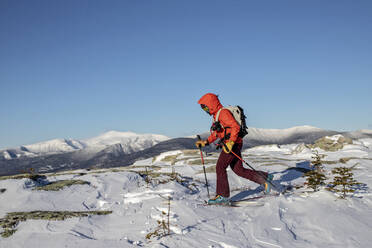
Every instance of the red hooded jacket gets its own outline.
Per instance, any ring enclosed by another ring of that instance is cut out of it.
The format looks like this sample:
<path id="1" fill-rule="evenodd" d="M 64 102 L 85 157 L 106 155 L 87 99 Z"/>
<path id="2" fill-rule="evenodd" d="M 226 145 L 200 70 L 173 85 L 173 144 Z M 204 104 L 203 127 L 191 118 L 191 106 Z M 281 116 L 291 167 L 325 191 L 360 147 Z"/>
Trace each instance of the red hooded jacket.
<path id="1" fill-rule="evenodd" d="M 220 122 L 223 127 L 221 131 L 217 132 L 218 131 L 213 131 L 207 139 L 209 143 L 213 143 L 217 138 L 223 139 L 225 135 L 225 128 L 226 130 L 226 135 L 230 134 L 230 138 L 227 140 L 225 140 L 225 143 L 232 141 L 236 143 L 242 143 L 242 138 L 238 137 L 240 129 L 240 125 L 236 121 L 231 112 L 227 109 L 223 109 L 220 113 L 218 121 Z M 202 104 L 206 105 L 209 109 L 210 115 L 213 115 L 214 121 L 219 110 L 223 107 L 219 100 L 217 95 L 210 93 L 206 93 L 198 102 L 198 104 Z"/>

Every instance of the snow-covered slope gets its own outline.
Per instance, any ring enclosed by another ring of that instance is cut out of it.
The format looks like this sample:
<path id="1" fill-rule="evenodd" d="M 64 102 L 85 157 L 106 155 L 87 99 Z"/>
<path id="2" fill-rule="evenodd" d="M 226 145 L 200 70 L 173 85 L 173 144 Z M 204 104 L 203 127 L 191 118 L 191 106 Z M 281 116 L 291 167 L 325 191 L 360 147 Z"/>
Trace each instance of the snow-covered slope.
<path id="1" fill-rule="evenodd" d="M 182 150 L 163 153 L 155 157 L 142 160 L 129 167 L 117 168 L 113 170 L 83 170 L 57 175 L 49 175 L 47 179 L 51 181 L 70 179 L 79 179 L 88 181 L 91 185 L 74 185 L 57 192 L 33 190 L 33 185 L 29 179 L 0 180 L 0 189 L 7 189 L 0 194 L 0 218 L 4 217 L 6 213 L 41 210 L 48 211 L 70 211 L 107 210 L 114 211 L 109 215 L 67 219 L 63 221 L 43 220 L 29 220 L 19 223 L 14 234 L 7 238 L 0 237 L 0 247 L 90 247 L 94 248 L 103 247 L 198 247 L 231 248 L 245 247 L 262 248 L 270 247 L 283 248 L 346 247 L 361 248 L 370 247 L 372 240 L 372 176 L 372 139 L 365 138 L 344 146 L 341 150 L 334 152 L 318 150 L 324 156 L 324 169 L 328 184 L 332 179 L 331 169 L 340 166 L 352 167 L 355 179 L 363 184 L 349 197 L 343 201 L 335 194 L 322 187 L 316 193 L 304 186 L 303 172 L 295 168 L 308 168 L 309 160 L 313 155 L 310 149 L 297 149 L 299 144 L 293 144 L 278 146 L 269 145 L 244 150 L 241 156 L 257 169 L 273 173 L 275 185 L 295 185 L 299 187 L 290 192 L 274 197 L 261 198 L 258 203 L 236 208 L 213 206 L 206 206 L 202 203 L 208 198 L 199 150 Z M 231 197 L 236 200 L 254 196 L 262 190 L 259 185 L 238 176 L 228 169 Z M 205 157 L 205 163 L 211 196 L 215 193 L 216 186 L 216 178 L 214 166 L 219 153 L 213 153 Z M 166 200 L 170 195 L 172 199 L 169 214 L 170 236 L 145 238 L 150 234 L 165 231 L 158 227 L 158 221 L 167 223 L 168 204 Z M 179 174 L 179 180 L 170 180 L 172 171 Z M 144 177 L 146 167 L 149 177 Z"/>
<path id="2" fill-rule="evenodd" d="M 42 155 L 55 153 L 59 153 L 68 152 L 84 148 L 85 146 L 80 141 L 71 139 L 56 139 L 48 141 L 29 145 L 22 146 L 27 149 L 27 151 L 32 153 Z"/>
<path id="3" fill-rule="evenodd" d="M 260 145 L 271 144 L 283 144 L 302 143 L 311 144 L 317 139 L 327 135 L 332 135 L 340 133 L 335 131 L 321 129 L 316 127 L 308 126 L 296 126 L 291 128 L 285 129 L 267 129 L 251 127 L 248 128 L 248 134 L 244 138 L 244 147 L 248 148 Z M 208 137 L 210 134 L 209 132 L 201 135 L 202 139 Z M 190 136 L 190 138 L 196 138 L 195 134 L 194 136 Z"/>
<path id="4" fill-rule="evenodd" d="M 82 141 L 86 147 L 102 149 L 115 144 L 121 144 L 125 153 L 128 153 L 142 150 L 150 147 L 162 141 L 168 140 L 169 138 L 163 135 L 151 134 L 138 134 L 131 132 L 126 132 L 110 131 L 103 134 L 93 138 Z"/>
<path id="5" fill-rule="evenodd" d="M 351 132 L 346 132 L 348 133 L 342 134 L 350 138 L 355 139 L 368 138 L 372 138 L 372 130 L 362 129 L 364 130 L 359 130 Z"/>
<path id="6" fill-rule="evenodd" d="M 152 134 L 139 134 L 128 132 L 110 131 L 96 137 L 84 140 L 62 139 L 58 139 L 20 147 L 13 149 L 9 149 L 0 151 L 0 164 L 2 159 L 6 161 L 20 157 L 25 159 L 54 154 L 68 154 L 75 151 L 79 153 L 72 157 L 83 159 L 97 155 L 105 157 L 108 157 L 101 153 L 107 150 L 110 154 L 114 148 L 116 154 L 121 154 L 120 147 L 110 148 L 111 145 L 121 144 L 122 152 L 128 154 L 144 150 L 164 141 L 169 140 L 167 136 Z M 322 137 L 336 134 L 340 134 L 354 139 L 367 138 L 372 138 L 372 130 L 363 130 L 352 132 L 341 132 L 329 131 L 309 126 L 299 126 L 286 129 L 264 129 L 251 127 L 248 134 L 244 139 L 244 148 L 248 148 L 260 145 L 273 144 L 282 144 L 302 143 L 311 144 L 318 139 Z M 210 134 L 205 132 L 201 137 L 205 138 Z M 40 164 L 40 161 L 33 160 L 32 163 Z M 58 158 L 58 161 L 63 162 L 63 158 Z M 207 149 L 214 150 L 212 145 Z M 77 164 L 79 161 L 69 161 Z M 191 138 L 196 139 L 194 134 Z M 27 163 L 23 161 L 25 167 Z"/>
<path id="7" fill-rule="evenodd" d="M 297 126 L 292 128 L 284 129 L 266 129 L 250 127 L 248 130 L 248 135 L 244 138 L 247 139 L 252 139 L 264 141 L 268 141 L 275 143 L 281 143 L 285 140 L 295 135 L 300 134 L 304 134 L 315 133 L 325 131 L 325 130 L 316 127 L 308 126 Z"/>
<path id="8" fill-rule="evenodd" d="M 95 153 L 107 148 L 112 145 L 121 144 L 124 153 L 129 153 L 139 151 L 150 147 L 162 141 L 168 140 L 169 138 L 163 135 L 151 134 L 138 134 L 131 132 L 126 132 L 110 131 L 96 137 L 84 140 L 64 139 L 56 139 L 29 145 L 22 146 L 18 148 L 4 150 L 0 152 L 0 156 L 6 159 L 10 159 L 22 157 L 33 157 L 47 155 L 70 152 L 79 150 L 86 149 L 91 153 Z"/>

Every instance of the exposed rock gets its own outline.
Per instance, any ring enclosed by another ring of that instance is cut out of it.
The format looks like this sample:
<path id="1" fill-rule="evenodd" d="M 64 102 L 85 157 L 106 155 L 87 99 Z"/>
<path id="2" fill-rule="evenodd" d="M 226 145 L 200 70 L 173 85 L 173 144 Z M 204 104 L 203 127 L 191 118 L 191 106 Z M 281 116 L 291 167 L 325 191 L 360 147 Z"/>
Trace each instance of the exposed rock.
<path id="1" fill-rule="evenodd" d="M 299 144 L 290 152 L 293 154 L 297 154 L 301 153 L 305 150 L 310 149 L 303 143 Z"/>
<path id="2" fill-rule="evenodd" d="M 332 151 L 332 152 L 340 150 L 347 144 L 353 144 L 352 139 L 350 138 L 345 137 L 341 135 L 336 135 L 332 136 L 326 136 L 319 139 L 315 141 L 316 142 L 312 145 L 308 145 L 308 147 L 313 148 L 319 148 L 326 151 Z"/>

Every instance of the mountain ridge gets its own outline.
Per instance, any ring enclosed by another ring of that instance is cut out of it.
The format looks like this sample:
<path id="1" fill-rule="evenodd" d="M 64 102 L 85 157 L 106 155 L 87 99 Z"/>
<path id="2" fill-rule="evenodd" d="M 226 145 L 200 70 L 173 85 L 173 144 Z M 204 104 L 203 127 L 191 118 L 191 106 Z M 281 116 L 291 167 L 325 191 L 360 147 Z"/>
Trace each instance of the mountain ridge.
<path id="1" fill-rule="evenodd" d="M 34 157 L 41 156 L 71 152 L 84 149 L 88 149 L 94 152 L 98 152 L 112 145 L 119 144 L 123 144 L 123 152 L 129 153 L 150 147 L 162 141 L 169 139 L 167 136 L 156 134 L 139 134 L 132 132 L 126 132 L 114 131 L 112 130 L 91 138 L 82 140 L 72 139 L 55 139 L 39 142 L 32 144 L 19 146 L 19 147 L 0 150 L 0 157 L 2 156 L 6 159 L 12 159 L 22 157 Z"/>
<path id="2" fill-rule="evenodd" d="M 123 166 L 128 166 L 141 159 L 145 159 L 159 154 L 163 152 L 181 149 L 195 149 L 195 145 L 196 135 L 195 137 L 167 139 L 140 150 L 129 150 L 124 148 L 123 144 L 108 145 L 102 149 L 88 148 L 70 151 L 64 153 L 50 154 L 41 156 L 21 157 L 6 160 L 5 156 L 0 157 L 0 176 L 18 174 L 28 171 L 32 168 L 39 172 L 53 172 L 76 169 L 89 168 L 103 168 Z M 244 139 L 244 144 L 243 149 L 245 149 L 261 145 L 275 144 L 279 145 L 301 143 L 312 144 L 318 139 L 325 136 L 340 134 L 353 139 L 368 138 L 372 138 L 372 133 L 362 131 L 344 132 L 339 132 L 326 130 L 305 126 L 305 128 L 298 127 L 282 130 L 278 129 L 267 132 L 263 129 L 256 129 L 250 128 L 248 134 Z M 213 144 L 205 148 L 205 151 L 210 152 L 215 151 L 216 146 Z M 201 138 L 206 138 L 210 133 L 203 133 Z M 11 156 L 12 151 L 7 150 L 8 155 Z"/>

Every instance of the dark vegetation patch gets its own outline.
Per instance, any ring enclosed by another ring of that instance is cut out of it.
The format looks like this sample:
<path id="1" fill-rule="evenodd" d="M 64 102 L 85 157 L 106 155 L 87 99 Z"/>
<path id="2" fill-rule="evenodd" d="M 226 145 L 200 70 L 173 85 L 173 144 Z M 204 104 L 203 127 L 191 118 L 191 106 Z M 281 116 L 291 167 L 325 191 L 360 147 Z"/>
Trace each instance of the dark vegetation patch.
<path id="1" fill-rule="evenodd" d="M 25 221 L 29 219 L 38 220 L 49 220 L 60 221 L 64 220 L 68 218 L 79 217 L 86 217 L 94 215 L 107 215 L 112 213 L 112 211 L 34 211 L 30 212 L 14 212 L 8 213 L 5 217 L 0 219 L 0 226 L 4 231 L 0 233 L 3 238 L 7 238 L 16 232 L 16 228 L 19 222 Z"/>
<path id="2" fill-rule="evenodd" d="M 45 185 L 39 186 L 34 188 L 34 190 L 54 191 L 57 191 L 63 189 L 64 187 L 68 187 L 74 185 L 86 185 L 84 184 L 90 185 L 90 182 L 85 181 L 81 180 L 61 180 L 59 181 L 51 182 Z"/>

